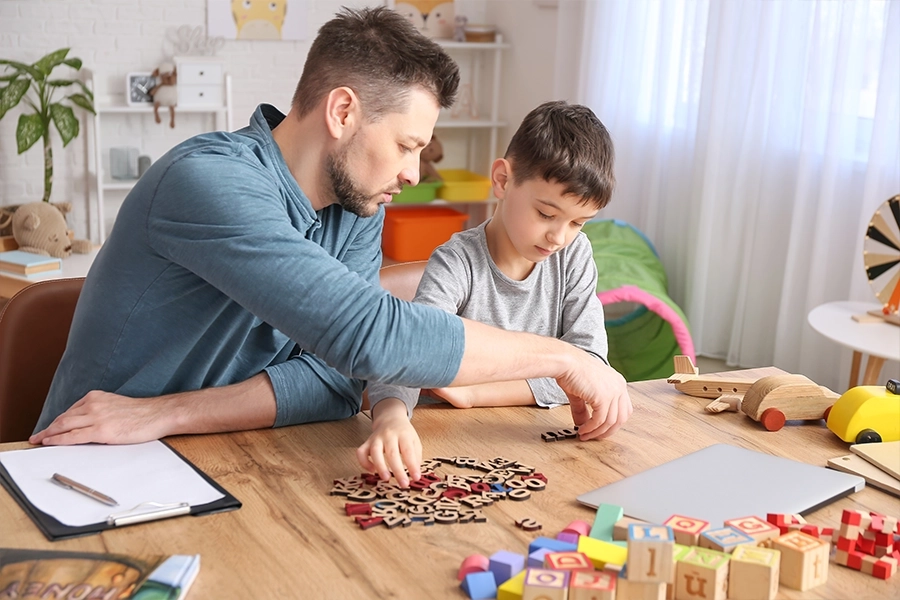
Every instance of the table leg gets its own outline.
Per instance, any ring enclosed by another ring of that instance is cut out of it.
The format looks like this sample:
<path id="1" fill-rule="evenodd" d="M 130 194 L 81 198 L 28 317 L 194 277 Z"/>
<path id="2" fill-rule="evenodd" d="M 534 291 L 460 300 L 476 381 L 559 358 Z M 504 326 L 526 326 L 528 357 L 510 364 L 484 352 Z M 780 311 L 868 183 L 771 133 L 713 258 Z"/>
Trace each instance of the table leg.
<path id="1" fill-rule="evenodd" d="M 848 389 L 852 388 L 857 386 L 859 375 L 862 353 L 858 351 L 853 351 L 851 366 L 849 386 Z"/>
<path id="2" fill-rule="evenodd" d="M 862 384 L 865 385 L 878 385 L 878 380 L 885 360 L 886 359 L 870 355 L 868 359 L 866 368 Z"/>

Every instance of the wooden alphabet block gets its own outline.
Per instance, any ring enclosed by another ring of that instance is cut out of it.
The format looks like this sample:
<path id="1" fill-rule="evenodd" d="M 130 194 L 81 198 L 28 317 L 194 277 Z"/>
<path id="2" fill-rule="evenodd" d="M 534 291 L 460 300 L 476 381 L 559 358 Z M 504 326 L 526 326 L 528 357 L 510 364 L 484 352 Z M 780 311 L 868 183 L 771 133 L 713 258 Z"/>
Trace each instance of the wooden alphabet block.
<path id="1" fill-rule="evenodd" d="M 504 550 L 493 553 L 489 560 L 489 570 L 492 572 L 497 583 L 501 584 L 521 571 L 525 568 L 525 556 Z"/>
<path id="2" fill-rule="evenodd" d="M 546 554 L 545 553 L 543 567 L 547 569 L 571 571 L 585 570 L 594 571 L 594 565 L 586 554 L 579 552 L 551 552 Z"/>
<path id="3" fill-rule="evenodd" d="M 602 572 L 574 571 L 571 576 L 569 587 L 568 600 L 615 600 L 616 596 L 617 576 L 612 573 Z"/>
<path id="4" fill-rule="evenodd" d="M 613 532 L 615 524 L 623 518 L 623 508 L 619 506 L 608 504 L 600 504 L 597 509 L 594 521 L 589 536 L 595 539 L 609 541 L 613 540 Z"/>
<path id="5" fill-rule="evenodd" d="M 515 522 L 516 526 L 521 528 L 526 531 L 536 531 L 541 529 L 542 525 L 535 520 L 530 518 L 523 518 Z"/>
<path id="6" fill-rule="evenodd" d="M 787 587 L 803 591 L 807 590 L 827 582 L 830 544 L 800 531 L 791 531 L 773 540 L 774 548 L 781 551 L 781 560 L 779 582 Z"/>
<path id="7" fill-rule="evenodd" d="M 720 529 L 711 529 L 701 533 L 698 546 L 726 553 L 730 553 L 739 546 L 744 545 L 757 545 L 757 541 L 748 535 L 733 527 L 728 526 Z"/>
<path id="8" fill-rule="evenodd" d="M 662 524 L 672 528 L 676 543 L 687 546 L 694 546 L 698 544 L 700 534 L 710 527 L 707 521 L 679 515 L 674 515 L 667 520 Z"/>
<path id="9" fill-rule="evenodd" d="M 734 519 L 730 519 L 724 522 L 724 526 L 731 526 L 754 539 L 757 543 L 762 542 L 768 539 L 773 539 L 781 535 L 779 529 L 773 525 L 756 516 L 749 516 Z"/>
<path id="10" fill-rule="evenodd" d="M 729 567 L 729 555 L 711 550 L 695 547 L 682 559 L 676 563 L 675 600 L 725 600 L 727 596 L 727 587 Z"/>
<path id="11" fill-rule="evenodd" d="M 628 517 L 623 517 L 614 525 L 613 536 L 613 541 L 627 541 L 628 537 L 628 527 L 632 524 L 647 524 L 647 522 Z"/>
<path id="12" fill-rule="evenodd" d="M 630 579 L 629 568 L 626 566 L 619 575 L 617 580 L 616 599 L 629 600 L 665 600 L 667 584 L 660 582 L 637 582 Z"/>
<path id="13" fill-rule="evenodd" d="M 521 600 L 524 590 L 524 583 L 526 572 L 524 570 L 519 573 L 502 584 L 497 589 L 497 600 Z"/>
<path id="14" fill-rule="evenodd" d="M 692 551 L 692 547 L 675 543 L 673 550 L 673 578 L 672 582 L 666 584 L 666 600 L 674 600 L 675 596 L 674 594 L 675 586 L 674 587 L 675 579 L 674 575 L 677 573 L 677 562 L 683 559 Z"/>
<path id="15" fill-rule="evenodd" d="M 633 524 L 629 527 L 628 554 L 628 581 L 638 583 L 668 583 L 672 581 L 674 576 L 674 534 L 669 526 Z"/>
<path id="16" fill-rule="evenodd" d="M 734 549 L 731 557 L 728 598 L 732 600 L 774 600 L 778 592 L 780 567 L 780 554 L 779 550 L 742 545 Z"/>
<path id="17" fill-rule="evenodd" d="M 585 536 L 580 536 L 577 548 L 577 552 L 582 552 L 588 556 L 597 569 L 602 569 L 608 564 L 624 565 L 628 557 L 628 552 L 626 548 L 611 543 Z"/>
<path id="18" fill-rule="evenodd" d="M 522 600 L 567 600 L 569 573 L 565 571 L 558 571 L 545 569 L 530 568 L 526 570 Z"/>

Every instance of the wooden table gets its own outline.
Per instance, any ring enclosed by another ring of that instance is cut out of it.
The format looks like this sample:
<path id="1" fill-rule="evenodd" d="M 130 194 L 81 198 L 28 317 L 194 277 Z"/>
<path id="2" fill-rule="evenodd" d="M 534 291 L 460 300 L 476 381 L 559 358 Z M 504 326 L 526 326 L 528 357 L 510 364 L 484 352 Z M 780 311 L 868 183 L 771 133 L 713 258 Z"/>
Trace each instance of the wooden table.
<path id="1" fill-rule="evenodd" d="M 568 409 L 508 408 L 460 410 L 438 405 L 418 408 L 413 419 L 424 443 L 424 457 L 462 455 L 484 459 L 502 456 L 535 466 L 549 478 L 548 488 L 524 502 L 505 500 L 484 509 L 488 523 L 360 529 L 343 512 L 344 498 L 328 495 L 333 479 L 360 473 L 353 451 L 367 438 L 371 423 L 364 414 L 345 421 L 230 434 L 170 438 L 170 443 L 244 502 L 239 511 L 201 517 L 183 517 L 128 527 L 78 539 L 49 543 L 7 493 L 0 492 L 0 546 L 135 554 L 201 554 L 201 571 L 189 599 L 272 598 L 465 598 L 455 576 L 462 559 L 477 552 L 488 556 L 501 549 L 525 553 L 528 543 L 540 535 L 554 536 L 573 519 L 593 520 L 594 511 L 576 502 L 576 495 L 715 443 L 726 442 L 823 466 L 828 458 L 848 453 L 847 446 L 820 423 L 789 424 L 780 432 L 770 433 L 740 413 L 707 414 L 703 408 L 709 401 L 681 395 L 662 380 L 630 384 L 635 413 L 625 428 L 608 441 L 544 443 L 540 433 L 569 427 Z M 802 593 L 781 587 L 783 598 L 900 598 L 900 574 L 886 582 L 833 564 L 827 584 Z M 829 526 L 838 523 L 843 508 L 858 508 L 900 516 L 900 500 L 869 487 L 807 516 L 809 522 Z M 515 520 L 531 516 L 543 525 L 542 532 L 529 533 L 515 527 Z M 749 377 L 780 372 L 772 368 L 741 372 Z M 22 443 L 0 445 L 3 450 L 27 447 Z"/>
<path id="2" fill-rule="evenodd" d="M 52 279 L 82 277 L 86 276 L 100 248 L 96 247 L 88 254 L 73 254 L 62 260 L 62 267 L 61 272 L 55 272 L 51 274 L 38 274 L 30 278 L 16 274 L 0 271 L 0 298 L 10 298 L 22 289 L 36 282 Z"/>

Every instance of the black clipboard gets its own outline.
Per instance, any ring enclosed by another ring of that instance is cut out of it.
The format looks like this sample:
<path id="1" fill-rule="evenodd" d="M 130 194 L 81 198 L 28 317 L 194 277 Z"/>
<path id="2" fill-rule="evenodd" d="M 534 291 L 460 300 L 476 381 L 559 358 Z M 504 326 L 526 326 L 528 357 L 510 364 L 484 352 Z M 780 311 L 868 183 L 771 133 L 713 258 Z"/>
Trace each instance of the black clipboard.
<path id="1" fill-rule="evenodd" d="M 132 518 L 128 518 L 127 513 L 122 513 L 118 523 L 113 519 L 83 526 L 70 526 L 62 523 L 50 515 L 38 509 L 30 502 L 10 475 L 5 467 L 0 462 L 0 483 L 9 493 L 38 527 L 48 540 L 53 541 L 91 535 L 107 530 L 128 525 L 153 521 L 186 514 L 193 516 L 205 515 L 240 509 L 243 504 L 203 471 L 164 441 L 160 440 L 171 452 L 183 461 L 224 497 L 212 502 L 196 506 L 180 505 L 170 505 L 162 506 L 157 510 L 141 512 Z M 183 506 L 184 510 L 177 510 Z"/>

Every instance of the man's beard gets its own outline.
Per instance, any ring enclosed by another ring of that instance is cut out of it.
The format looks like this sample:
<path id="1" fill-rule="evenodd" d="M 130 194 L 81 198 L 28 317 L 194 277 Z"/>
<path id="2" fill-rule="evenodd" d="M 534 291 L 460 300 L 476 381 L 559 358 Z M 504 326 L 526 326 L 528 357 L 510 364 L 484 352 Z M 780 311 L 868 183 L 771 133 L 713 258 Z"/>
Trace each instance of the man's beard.
<path id="1" fill-rule="evenodd" d="M 355 133 L 346 146 L 336 153 L 328 156 L 326 164 L 326 172 L 330 181 L 333 193 L 339 204 L 347 211 L 361 217 L 372 217 L 377 210 L 377 204 L 372 205 L 373 196 L 365 193 L 358 187 L 351 177 L 347 169 L 347 156 L 350 145 L 354 142 Z"/>

